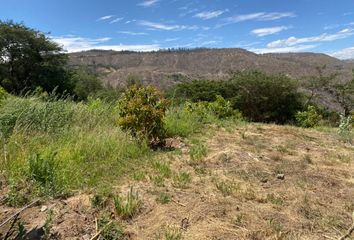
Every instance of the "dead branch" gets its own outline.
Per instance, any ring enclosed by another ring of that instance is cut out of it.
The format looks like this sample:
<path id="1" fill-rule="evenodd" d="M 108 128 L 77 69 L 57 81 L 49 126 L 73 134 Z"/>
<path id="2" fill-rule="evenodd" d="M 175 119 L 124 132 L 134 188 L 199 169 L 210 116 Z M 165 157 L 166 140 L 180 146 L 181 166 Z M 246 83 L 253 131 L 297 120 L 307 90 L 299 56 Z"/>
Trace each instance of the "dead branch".
<path id="1" fill-rule="evenodd" d="M 16 217 L 23 212 L 23 211 L 37 203 L 40 200 L 38 199 L 34 201 L 26 206 L 22 208 L 14 214 L 8 218 L 2 223 L 1 222 L 0 227 L 4 226 L 6 224 L 14 218 Z"/>
<path id="2" fill-rule="evenodd" d="M 340 240 L 344 240 L 350 237 L 354 231 L 354 213 L 353 211 L 352 218 L 352 225 L 348 230 L 343 236 L 338 239 Z"/>

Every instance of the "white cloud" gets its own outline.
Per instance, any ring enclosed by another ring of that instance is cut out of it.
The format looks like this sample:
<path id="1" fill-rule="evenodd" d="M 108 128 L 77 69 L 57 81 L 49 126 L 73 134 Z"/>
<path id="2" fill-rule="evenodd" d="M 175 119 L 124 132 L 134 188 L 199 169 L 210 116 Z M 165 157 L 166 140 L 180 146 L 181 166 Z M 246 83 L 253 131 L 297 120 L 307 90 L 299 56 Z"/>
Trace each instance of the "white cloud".
<path id="1" fill-rule="evenodd" d="M 232 17 L 226 18 L 226 21 L 230 23 L 234 23 L 246 21 L 252 21 L 250 20 L 257 21 L 268 21 L 275 20 L 283 18 L 297 17 L 296 16 L 294 13 L 290 12 L 272 12 L 268 13 L 264 12 L 258 12 L 256 13 L 247 14 L 241 15 L 237 15 Z"/>
<path id="2" fill-rule="evenodd" d="M 308 43 L 321 42 L 327 42 L 336 40 L 346 38 L 354 34 L 354 29 L 351 29 L 347 28 L 333 34 L 329 34 L 325 33 L 317 36 L 306 37 L 302 38 L 290 37 L 288 39 L 278 40 L 271 42 L 266 46 L 269 48 L 274 48 L 285 47 L 294 46 L 300 44 Z"/>
<path id="3" fill-rule="evenodd" d="M 160 46 L 156 44 L 146 45 L 126 45 L 122 44 L 114 45 L 110 45 L 104 44 L 112 38 L 100 38 L 94 39 L 86 38 L 71 36 L 65 36 L 63 37 L 53 37 L 52 40 L 60 44 L 63 48 L 69 52 L 75 52 L 91 50 L 92 49 L 107 50 L 124 51 L 122 50 L 135 51 L 152 51 L 159 50 Z"/>
<path id="4" fill-rule="evenodd" d="M 158 0 L 148 0 L 144 1 L 138 4 L 140 6 L 146 7 L 150 7 L 154 5 L 158 2 L 160 1 Z"/>
<path id="5" fill-rule="evenodd" d="M 277 26 L 279 27 L 262 28 L 252 30 L 251 33 L 257 35 L 259 37 L 261 37 L 274 34 L 288 29 L 288 27 L 284 26 Z"/>
<path id="6" fill-rule="evenodd" d="M 315 45 L 300 45 L 296 46 L 288 47 L 270 48 L 249 48 L 248 50 L 259 54 L 268 53 L 280 53 L 297 52 L 301 52 L 318 47 Z"/>
<path id="7" fill-rule="evenodd" d="M 347 48 L 328 54 L 330 55 L 337 58 L 342 59 L 354 59 L 354 47 L 350 47 L 352 48 Z"/>
<path id="8" fill-rule="evenodd" d="M 144 35 L 148 35 L 148 33 L 141 32 L 137 32 L 125 31 L 118 31 L 118 33 L 128 35 L 135 36 L 137 36 L 142 35 L 140 36 Z"/>
<path id="9" fill-rule="evenodd" d="M 108 16 L 103 16 L 97 19 L 97 21 L 101 21 L 108 20 L 114 17 L 114 15 L 106 15 Z"/>
<path id="10" fill-rule="evenodd" d="M 113 20 L 109 22 L 111 24 L 119 22 L 123 20 L 125 18 L 121 17 L 120 18 L 116 18 Z"/>
<path id="11" fill-rule="evenodd" d="M 206 20 L 218 17 L 219 16 L 226 12 L 228 10 L 218 10 L 216 11 L 206 11 L 195 14 L 194 17 L 200 18 L 204 20 Z"/>
<path id="12" fill-rule="evenodd" d="M 181 25 L 167 25 L 165 24 L 152 22 L 143 20 L 144 21 L 139 21 L 139 25 L 143 26 L 148 27 L 152 30 L 163 30 L 170 31 L 175 30 L 173 31 L 184 30 L 195 30 L 199 29 L 199 27 L 194 25 L 193 26 Z"/>

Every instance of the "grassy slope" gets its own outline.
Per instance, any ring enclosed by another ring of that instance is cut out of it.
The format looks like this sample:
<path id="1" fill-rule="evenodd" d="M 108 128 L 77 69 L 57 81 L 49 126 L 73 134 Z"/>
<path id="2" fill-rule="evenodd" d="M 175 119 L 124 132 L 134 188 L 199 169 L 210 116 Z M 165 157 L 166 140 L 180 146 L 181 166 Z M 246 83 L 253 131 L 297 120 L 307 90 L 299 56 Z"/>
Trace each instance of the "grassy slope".
<path id="1" fill-rule="evenodd" d="M 354 147 L 340 140 L 335 129 L 309 130 L 286 126 L 211 121 L 212 125 L 198 125 L 195 117 L 170 112 L 168 124 L 170 131 L 187 136 L 184 140 L 174 139 L 172 143 L 176 150 L 153 152 L 135 142 L 126 134 L 115 127 L 115 108 L 98 102 L 92 102 L 87 105 L 64 103 L 70 115 L 58 113 L 57 117 L 68 117 L 59 132 L 43 131 L 41 127 L 50 125 L 42 122 L 26 128 L 17 125 L 6 145 L 6 161 L 2 150 L 1 161 L 2 177 L 15 179 L 20 187 L 26 185 L 28 196 L 52 196 L 35 181 L 28 179 L 28 156 L 38 153 L 46 157 L 48 152 L 57 151 L 56 160 L 59 164 L 56 169 L 55 186 L 66 191 L 81 190 L 65 200 L 44 200 L 43 205 L 52 206 L 54 213 L 52 233 L 58 233 L 61 240 L 95 233 L 95 218 L 114 211 L 114 196 L 120 195 L 124 197 L 132 186 L 138 193 L 141 204 L 132 219 L 122 220 L 116 212 L 115 217 L 132 239 L 323 239 L 327 237 L 336 238 L 351 225 L 351 214 L 354 210 Z M 41 205 L 27 210 L 21 218 L 27 225 L 33 225 L 46 218 L 46 213 L 39 211 Z M 57 101 L 52 107 L 33 99 L 31 111 L 21 113 L 19 120 L 36 110 L 56 109 Z M 17 209 L 1 206 L 0 222 Z M 12 191 L 14 203 L 20 203 L 21 194 L 26 193 L 21 187 Z M 4 180 L 2 193 L 9 193 L 10 189 Z M 19 99 L 14 99 L 9 107 L 20 106 Z M 276 174 L 284 174 L 285 180 L 278 179 Z M 195 126 L 195 130 L 201 129 L 194 134 L 190 126 Z M 98 200 L 92 205 L 93 196 Z"/>

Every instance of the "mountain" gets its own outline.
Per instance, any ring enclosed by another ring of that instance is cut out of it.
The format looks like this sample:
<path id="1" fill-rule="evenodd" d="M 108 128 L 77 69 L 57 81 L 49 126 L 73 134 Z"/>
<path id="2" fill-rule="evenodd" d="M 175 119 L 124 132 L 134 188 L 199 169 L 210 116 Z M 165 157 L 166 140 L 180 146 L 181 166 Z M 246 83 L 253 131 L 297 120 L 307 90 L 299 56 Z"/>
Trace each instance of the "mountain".
<path id="1" fill-rule="evenodd" d="M 70 63 L 74 66 L 87 66 L 93 69 L 101 75 L 103 81 L 113 86 L 121 85 L 125 83 L 129 75 L 139 76 L 146 83 L 150 83 L 162 88 L 166 88 L 182 80 L 189 79 L 212 79 L 225 80 L 229 78 L 230 71 L 259 70 L 269 73 L 283 73 L 293 78 L 301 78 L 307 76 L 316 75 L 316 67 L 326 65 L 326 72 L 341 72 L 340 79 L 347 79 L 351 77 L 351 70 L 354 66 L 354 61 L 343 61 L 324 54 L 312 53 L 290 53 L 268 54 L 256 54 L 243 49 L 233 48 L 228 49 L 205 49 L 161 51 L 144 53 L 132 52 L 123 52 L 95 50 L 73 53 L 70 54 Z"/>

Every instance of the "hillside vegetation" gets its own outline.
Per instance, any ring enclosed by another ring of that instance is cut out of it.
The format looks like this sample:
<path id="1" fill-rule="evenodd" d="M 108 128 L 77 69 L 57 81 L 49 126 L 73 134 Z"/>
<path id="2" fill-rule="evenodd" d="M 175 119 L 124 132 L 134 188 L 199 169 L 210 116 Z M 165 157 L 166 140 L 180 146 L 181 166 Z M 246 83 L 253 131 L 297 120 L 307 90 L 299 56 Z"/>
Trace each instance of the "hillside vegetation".
<path id="1" fill-rule="evenodd" d="M 342 82 L 335 72 L 327 72 L 328 67 L 315 67 L 316 74 L 300 81 L 281 73 L 271 74 L 255 70 L 230 72 L 228 82 L 219 79 L 184 81 L 176 84 L 165 91 L 149 85 L 139 76 L 130 75 L 122 87 L 104 86 L 98 79 L 94 69 L 78 68 L 69 65 L 61 49 L 40 32 L 10 21 L 0 23 L 4 41 L 0 41 L 0 207 L 0 239 L 116 239 L 159 239 L 170 240 L 193 239 L 337 239 L 351 239 L 354 228 L 351 215 L 354 211 L 354 146 L 353 142 L 354 76 L 350 75 Z M 338 108 L 319 104 L 323 99 L 321 93 L 325 93 L 335 100 Z M 182 51 L 177 54 L 205 53 L 205 49 Z M 28 59 L 36 59 L 33 69 Z M 140 54 L 125 52 L 127 57 Z M 172 54 L 167 51 L 153 54 Z"/>

